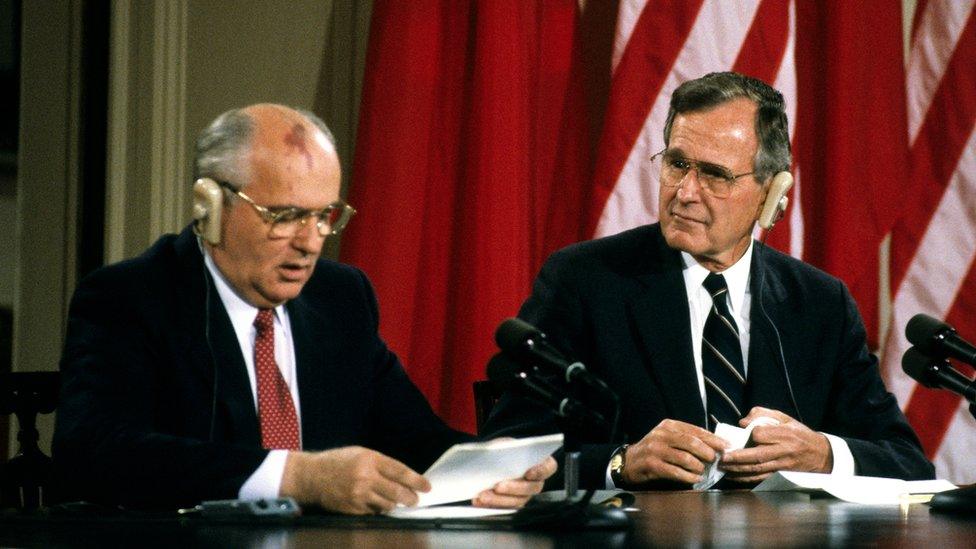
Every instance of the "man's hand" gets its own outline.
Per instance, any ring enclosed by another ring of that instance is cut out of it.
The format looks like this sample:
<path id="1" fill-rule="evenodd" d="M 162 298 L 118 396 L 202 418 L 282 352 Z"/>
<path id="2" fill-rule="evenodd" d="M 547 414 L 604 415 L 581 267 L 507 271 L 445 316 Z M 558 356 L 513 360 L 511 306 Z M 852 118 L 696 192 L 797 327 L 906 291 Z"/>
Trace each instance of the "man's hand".
<path id="1" fill-rule="evenodd" d="M 666 479 L 691 484 L 700 481 L 705 465 L 714 461 L 718 452 L 724 450 L 728 444 L 725 440 L 700 427 L 672 419 L 665 419 L 650 431 L 642 440 L 628 447 L 622 477 L 629 484 L 637 484 L 656 479 Z"/>
<path id="2" fill-rule="evenodd" d="M 362 514 L 379 513 L 393 509 L 397 504 L 414 505 L 418 500 L 416 492 L 428 492 L 431 486 L 427 480 L 399 461 L 367 448 L 353 446 L 313 453 L 305 452 L 288 452 L 279 495 L 293 497 L 301 504 L 316 504 L 325 509 L 350 514 Z"/>
<path id="3" fill-rule="evenodd" d="M 530 498 L 541 491 L 545 480 L 554 474 L 558 468 L 554 459 L 550 456 L 543 461 L 527 470 L 521 478 L 507 480 L 500 482 L 490 489 L 480 493 L 472 501 L 472 505 L 480 507 L 513 508 L 522 507 Z"/>
<path id="4" fill-rule="evenodd" d="M 822 434 L 814 431 L 803 424 L 782 412 L 760 407 L 753 407 L 745 418 L 740 420 L 740 426 L 744 427 L 758 417 L 765 416 L 779 420 L 779 425 L 756 426 L 751 433 L 751 440 L 755 446 L 729 452 L 724 455 L 719 467 L 727 473 L 726 478 L 739 482 L 759 482 L 779 470 L 828 473 L 833 469 L 833 457 L 828 439 Z"/>

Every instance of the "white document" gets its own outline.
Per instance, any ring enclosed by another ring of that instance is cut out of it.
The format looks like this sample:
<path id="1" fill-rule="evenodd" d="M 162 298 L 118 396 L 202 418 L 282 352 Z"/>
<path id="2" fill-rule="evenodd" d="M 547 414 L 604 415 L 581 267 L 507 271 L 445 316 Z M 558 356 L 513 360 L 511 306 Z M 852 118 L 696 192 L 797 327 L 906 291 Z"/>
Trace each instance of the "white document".
<path id="1" fill-rule="evenodd" d="M 752 430 L 757 426 L 764 425 L 776 425 L 781 422 L 773 418 L 762 416 L 748 424 L 746 428 L 742 428 L 728 424 L 720 423 L 716 426 L 715 434 L 729 442 L 729 450 L 736 450 L 744 448 L 747 444 L 750 438 Z M 714 461 L 707 465 L 702 476 L 703 480 L 693 485 L 693 490 L 706 490 L 712 487 L 724 477 L 725 472 L 719 469 L 719 463 L 724 453 L 719 452 Z"/>
<path id="2" fill-rule="evenodd" d="M 490 488 L 500 481 L 521 477 L 530 467 L 539 463 L 563 445 L 562 433 L 550 435 L 518 439 L 498 439 L 486 442 L 457 444 L 445 452 L 424 474 L 433 487 L 429 493 L 420 493 L 417 507 L 424 507 L 446 503 L 469 500 L 482 491 Z"/>
<path id="3" fill-rule="evenodd" d="M 767 478 L 752 490 L 758 492 L 781 491 L 794 491 L 811 493 L 825 492 L 844 501 L 855 503 L 875 505 L 884 505 L 916 502 L 925 500 L 913 497 L 919 495 L 930 495 L 957 487 L 945 480 L 909 481 L 877 477 L 838 475 L 788 471 L 780 471 Z"/>
<path id="4" fill-rule="evenodd" d="M 473 519 L 512 514 L 516 513 L 517 509 L 507 509 L 487 508 L 468 506 L 437 506 L 435 507 L 398 507 L 389 512 L 387 516 L 403 519 L 413 519 L 417 520 L 432 519 Z"/>

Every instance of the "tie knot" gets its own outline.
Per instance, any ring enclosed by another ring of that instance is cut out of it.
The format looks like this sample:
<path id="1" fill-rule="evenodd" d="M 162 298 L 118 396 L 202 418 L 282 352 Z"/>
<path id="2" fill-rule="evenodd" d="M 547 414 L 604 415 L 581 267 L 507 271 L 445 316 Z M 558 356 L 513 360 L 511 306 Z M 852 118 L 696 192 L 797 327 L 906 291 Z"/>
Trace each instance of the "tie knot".
<path id="1" fill-rule="evenodd" d="M 258 331 L 263 333 L 268 330 L 273 330 L 274 317 L 274 313 L 273 309 L 260 309 L 255 319 L 254 324 Z"/>
<path id="2" fill-rule="evenodd" d="M 704 280 L 703 285 L 714 300 L 726 292 L 728 288 L 723 274 L 711 273 Z"/>

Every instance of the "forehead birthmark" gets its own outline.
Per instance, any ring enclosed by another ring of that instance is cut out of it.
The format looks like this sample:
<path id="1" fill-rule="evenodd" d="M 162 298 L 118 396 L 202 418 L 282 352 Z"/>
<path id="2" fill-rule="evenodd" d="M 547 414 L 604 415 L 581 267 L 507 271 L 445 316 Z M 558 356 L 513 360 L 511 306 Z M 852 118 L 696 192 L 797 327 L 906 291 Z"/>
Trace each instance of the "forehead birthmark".
<path id="1" fill-rule="evenodd" d="M 297 153 L 302 154 L 305 158 L 307 168 L 311 170 L 313 163 L 312 155 L 308 149 L 307 144 L 307 133 L 305 127 L 300 124 L 295 124 L 289 133 L 285 135 L 284 142 L 289 148 L 294 148 Z"/>

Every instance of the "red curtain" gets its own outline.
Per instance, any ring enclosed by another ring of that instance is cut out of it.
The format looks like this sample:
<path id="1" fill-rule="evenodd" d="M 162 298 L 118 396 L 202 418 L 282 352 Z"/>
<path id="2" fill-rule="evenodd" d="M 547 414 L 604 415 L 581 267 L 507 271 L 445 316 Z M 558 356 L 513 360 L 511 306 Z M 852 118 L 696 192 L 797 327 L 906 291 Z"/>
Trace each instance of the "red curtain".
<path id="1" fill-rule="evenodd" d="M 381 312 L 381 333 L 436 411 L 454 426 L 471 431 L 474 427 L 472 382 L 484 378 L 484 366 L 494 352 L 493 331 L 502 320 L 515 315 L 546 255 L 561 246 L 585 238 L 577 219 L 588 199 L 584 184 L 590 149 L 584 86 L 578 61 L 586 52 L 576 44 L 578 12 L 575 0 L 536 2 L 509 0 L 486 2 L 445 0 L 440 2 L 375 2 L 371 26 L 350 201 L 361 212 L 343 238 L 341 258 L 365 270 L 376 288 Z"/>

